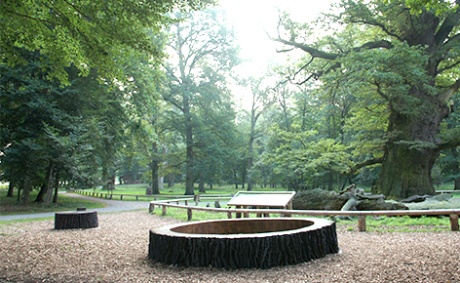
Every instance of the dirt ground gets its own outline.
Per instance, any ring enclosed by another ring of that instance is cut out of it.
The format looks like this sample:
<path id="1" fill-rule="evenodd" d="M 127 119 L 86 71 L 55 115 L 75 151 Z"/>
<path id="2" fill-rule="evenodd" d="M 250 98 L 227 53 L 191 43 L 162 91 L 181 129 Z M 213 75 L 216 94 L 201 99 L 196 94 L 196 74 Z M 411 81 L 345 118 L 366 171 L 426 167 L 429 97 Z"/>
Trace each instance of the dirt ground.
<path id="1" fill-rule="evenodd" d="M 147 257 L 149 229 L 180 222 L 166 217 L 151 215 L 143 211 L 99 214 L 99 228 L 80 230 L 54 230 L 54 220 L 0 225 L 0 282 L 228 282 L 403 282 L 460 282 L 460 232 L 427 232 L 399 233 L 355 232 L 338 229 L 338 237 L 341 253 L 310 262 L 292 266 L 278 267 L 265 270 L 250 269 L 240 270 L 224 270 L 212 268 L 182 268 L 151 262 Z"/>

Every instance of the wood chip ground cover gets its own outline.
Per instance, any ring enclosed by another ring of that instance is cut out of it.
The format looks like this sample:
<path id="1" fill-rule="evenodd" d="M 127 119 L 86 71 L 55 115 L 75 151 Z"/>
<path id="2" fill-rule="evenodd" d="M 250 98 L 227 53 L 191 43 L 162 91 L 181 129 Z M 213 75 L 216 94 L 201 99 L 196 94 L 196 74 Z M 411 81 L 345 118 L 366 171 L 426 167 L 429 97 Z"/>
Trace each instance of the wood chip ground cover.
<path id="1" fill-rule="evenodd" d="M 149 229 L 177 223 L 180 221 L 138 211 L 99 215 L 99 228 L 82 230 L 54 230 L 54 224 L 52 220 L 4 225 L 0 226 L 0 282 L 189 282 L 373 282 L 460 282 L 460 233 L 448 231 L 444 232 L 383 233 L 371 232 L 356 232 L 338 228 L 338 237 L 341 253 L 307 263 L 292 266 L 278 267 L 265 270 L 250 269 L 242 270 L 225 270 L 209 268 L 181 268 L 152 262 L 147 259 L 147 253 Z"/>

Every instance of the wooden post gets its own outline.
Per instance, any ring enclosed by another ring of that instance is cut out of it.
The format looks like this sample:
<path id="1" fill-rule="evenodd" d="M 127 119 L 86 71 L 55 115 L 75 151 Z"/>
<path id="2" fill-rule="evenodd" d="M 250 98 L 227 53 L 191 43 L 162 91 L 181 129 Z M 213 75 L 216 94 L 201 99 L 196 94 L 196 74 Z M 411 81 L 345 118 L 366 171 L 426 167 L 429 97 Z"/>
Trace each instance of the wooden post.
<path id="1" fill-rule="evenodd" d="M 136 195 L 136 201 L 138 201 L 138 197 L 140 196 Z"/>
<path id="2" fill-rule="evenodd" d="M 187 208 L 187 220 L 190 221 L 192 220 L 192 209 L 191 208 Z"/>
<path id="3" fill-rule="evenodd" d="M 358 228 L 360 232 L 365 232 L 366 230 L 366 216 L 364 215 L 359 215 L 358 218 Z"/>
<path id="4" fill-rule="evenodd" d="M 232 219 L 232 214 L 229 210 L 229 212 L 227 212 L 227 215 L 228 219 Z"/>
<path id="5" fill-rule="evenodd" d="M 163 205 L 162 208 L 162 214 L 163 216 L 166 215 L 166 211 L 167 209 L 165 205 Z"/>
<path id="6" fill-rule="evenodd" d="M 188 203 L 188 200 L 185 200 L 185 204 L 187 207 Z"/>
<path id="7" fill-rule="evenodd" d="M 458 221 L 459 219 L 459 215 L 457 214 L 450 214 L 450 218 L 451 230 L 454 231 L 459 231 L 459 225 Z"/>
<path id="8" fill-rule="evenodd" d="M 236 218 L 241 218 L 241 213 L 239 212 L 236 213 Z M 241 208 L 241 206 L 236 206 L 237 209 Z"/>
<path id="9" fill-rule="evenodd" d="M 120 195 L 120 200 L 123 200 L 123 195 Z"/>
<path id="10" fill-rule="evenodd" d="M 152 213 L 153 212 L 155 207 L 154 203 L 151 202 L 149 205 L 149 213 Z"/>

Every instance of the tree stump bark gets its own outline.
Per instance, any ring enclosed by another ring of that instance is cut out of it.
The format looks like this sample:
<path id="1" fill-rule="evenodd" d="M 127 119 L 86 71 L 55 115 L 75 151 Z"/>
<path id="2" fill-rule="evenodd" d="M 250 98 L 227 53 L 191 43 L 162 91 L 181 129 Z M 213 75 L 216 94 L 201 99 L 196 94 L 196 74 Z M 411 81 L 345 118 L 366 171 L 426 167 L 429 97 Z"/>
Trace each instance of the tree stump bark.
<path id="1" fill-rule="evenodd" d="M 150 239 L 148 251 L 149 258 L 158 262 L 180 266 L 211 267 L 231 269 L 246 268 L 256 268 L 265 269 L 273 267 L 300 263 L 314 260 L 339 251 L 337 239 L 335 222 L 323 219 L 259 218 L 257 219 L 232 219 L 212 221 L 206 221 L 161 228 L 150 231 Z"/>
<path id="2" fill-rule="evenodd" d="M 97 212 L 95 211 L 77 210 L 79 211 L 59 212 L 55 213 L 55 229 L 82 229 L 93 228 L 98 227 L 98 221 Z"/>

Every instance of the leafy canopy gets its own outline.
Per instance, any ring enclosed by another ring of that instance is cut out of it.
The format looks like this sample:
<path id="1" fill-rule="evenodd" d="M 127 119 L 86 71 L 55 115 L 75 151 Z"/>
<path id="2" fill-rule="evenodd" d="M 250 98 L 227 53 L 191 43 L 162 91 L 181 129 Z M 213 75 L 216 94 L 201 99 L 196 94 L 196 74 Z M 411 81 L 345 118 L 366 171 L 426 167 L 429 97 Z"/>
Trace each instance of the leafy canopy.
<path id="1" fill-rule="evenodd" d="M 146 52 L 157 57 L 161 55 L 161 50 L 152 45 L 146 32 L 147 28 L 152 30 L 155 35 L 168 20 L 167 13 L 175 9 L 198 9 L 205 5 L 207 1 L 195 0 L 149 0 L 145 1 L 127 0 L 113 1 L 91 0 L 79 0 L 75 1 L 61 0 L 50 1 L 36 0 L 4 0 L 0 6 L 0 59 L 12 66 L 25 62 L 27 58 L 21 57 L 20 49 L 41 52 L 43 66 L 52 78 L 57 79 L 63 83 L 68 85 L 68 78 L 64 68 L 74 64 L 79 70 L 81 75 L 88 75 L 90 68 L 97 68 L 102 77 L 114 78 L 118 76 L 121 70 L 116 59 L 130 49 Z"/>

